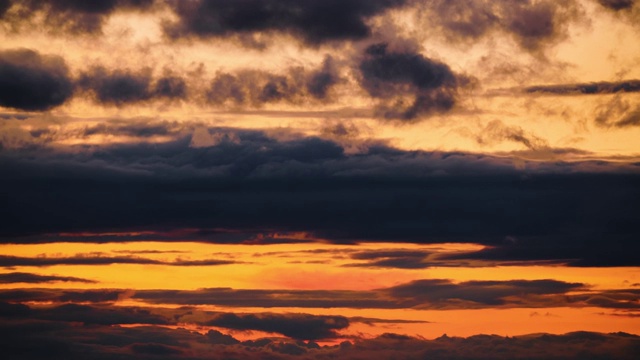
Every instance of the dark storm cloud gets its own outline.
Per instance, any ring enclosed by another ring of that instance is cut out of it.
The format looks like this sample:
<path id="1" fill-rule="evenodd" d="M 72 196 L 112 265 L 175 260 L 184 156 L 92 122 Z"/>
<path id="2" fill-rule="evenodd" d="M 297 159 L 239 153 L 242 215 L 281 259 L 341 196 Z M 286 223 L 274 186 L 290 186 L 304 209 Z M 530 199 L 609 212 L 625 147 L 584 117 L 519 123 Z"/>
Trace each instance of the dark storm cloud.
<path id="1" fill-rule="evenodd" d="M 349 320 L 341 316 L 323 316 L 304 314 L 273 314 L 269 313 L 261 314 L 245 314 L 223 313 L 206 322 L 206 325 L 221 327 L 238 330 L 255 330 L 267 332 L 278 333 L 295 339 L 312 340 L 332 338 L 339 336 L 336 331 L 349 327 Z"/>
<path id="2" fill-rule="evenodd" d="M 70 257 L 21 257 L 0 255 L 0 266 L 5 267 L 28 266 L 43 267 L 65 265 L 101 265 L 124 264 L 160 265 L 183 266 L 211 266 L 233 264 L 237 262 L 226 260 L 209 259 L 199 260 L 184 260 L 180 259 L 173 261 L 162 261 L 139 257 L 129 256 L 109 256 L 85 254 L 80 254 Z"/>
<path id="3" fill-rule="evenodd" d="M 374 45 L 366 49 L 366 55 L 359 65 L 359 70 L 361 74 L 360 84 L 367 93 L 374 98 L 386 100 L 378 106 L 378 111 L 382 117 L 389 119 L 411 120 L 418 117 L 435 113 L 447 112 L 452 109 L 456 101 L 456 88 L 460 85 L 460 81 L 447 65 L 424 57 L 419 54 L 411 52 L 393 52 L 388 50 L 388 44 L 383 43 Z M 411 100 L 405 103 L 397 96 L 409 96 Z"/>
<path id="4" fill-rule="evenodd" d="M 67 66 L 64 60 L 57 56 L 51 56 L 41 55 L 35 51 L 24 49 L 10 50 L 0 51 L 0 106 L 22 110 L 39 111 L 44 111 L 62 104 L 73 95 L 74 86 L 69 74 Z"/>
<path id="5" fill-rule="evenodd" d="M 247 242 L 258 234 L 304 232 L 333 242 L 388 241 L 425 243 L 472 242 L 501 247 L 504 238 L 530 239 L 552 259 L 565 258 L 594 263 L 608 253 L 620 254 L 620 264 L 639 264 L 631 256 L 638 248 L 638 213 L 633 205 L 640 200 L 640 179 L 636 165 L 621 165 L 599 161 L 563 163 L 518 162 L 515 166 L 512 159 L 461 153 L 408 152 L 382 146 L 372 146 L 363 153 L 349 155 L 335 142 L 314 138 L 298 138 L 280 142 L 259 132 L 228 129 L 203 129 L 204 135 L 217 139 L 209 146 L 191 147 L 191 136 L 167 143 L 104 146 L 85 152 L 60 152 L 34 147 L 21 150 L 3 150 L 0 154 L 1 186 L 7 189 L 0 212 L 5 220 L 0 232 L 4 242 L 41 242 L 60 240 L 45 234 L 126 231 L 152 231 L 164 239 L 184 239 L 182 229 L 192 229 L 187 235 L 192 241 Z M 123 236 L 107 237 L 89 241 L 123 241 Z M 616 256 L 607 257 L 607 264 L 616 265 Z M 84 238 L 67 237 L 72 241 L 88 240 Z"/>
<path id="6" fill-rule="evenodd" d="M 96 67 L 82 74 L 78 80 L 78 85 L 81 89 L 91 92 L 94 96 L 96 101 L 102 104 L 113 105 L 119 106 L 146 101 L 154 98 L 175 99 L 184 99 L 186 96 L 186 86 L 185 82 L 182 78 L 173 76 L 165 76 L 152 83 L 151 69 L 144 69 L 137 72 L 125 70 L 118 70 L 110 71 L 102 67 Z"/>
<path id="7" fill-rule="evenodd" d="M 288 0 L 247 0 L 241 1 L 219 0 L 199 0 L 195 1 L 168 1 L 178 18 L 177 22 L 165 24 L 165 33 L 172 38 L 177 38 L 194 36 L 202 38 L 215 37 L 223 37 L 236 34 L 270 33 L 274 32 L 289 34 L 311 44 L 318 44 L 335 40 L 359 40 L 368 37 L 371 32 L 366 20 L 389 9 L 404 5 L 405 0 L 310 0 L 306 1 Z"/>
<path id="8" fill-rule="evenodd" d="M 640 92 L 640 80 L 625 80 L 627 81 L 609 82 L 579 83 L 575 84 L 545 85 L 528 87 L 523 90 L 528 93 L 546 93 L 554 95 L 576 95 L 607 94 L 630 92 Z"/>
<path id="9" fill-rule="evenodd" d="M 31 273 L 16 272 L 12 273 L 0 274 L 0 283 L 6 284 L 15 283 L 38 283 L 61 282 L 68 282 L 91 283 L 95 283 L 96 281 L 75 277 L 62 276 L 50 275 L 40 275 Z"/>
<path id="10" fill-rule="evenodd" d="M 329 99 L 331 88 L 341 81 L 336 68 L 334 61 L 331 57 L 327 57 L 320 68 L 308 71 L 301 67 L 290 68 L 284 76 L 256 70 L 249 70 L 239 71 L 233 74 L 221 72 L 212 80 L 206 96 L 209 103 L 220 105 L 227 104 L 236 106 L 240 105 L 259 106 L 266 103 L 279 102 L 299 103 L 308 100 L 316 100 L 323 101 Z"/>
<path id="11" fill-rule="evenodd" d="M 4 20 L 19 28 L 30 20 L 42 18 L 43 24 L 52 32 L 63 31 L 75 34 L 92 33 L 99 33 L 108 16 L 117 11 L 145 10 L 153 6 L 154 0 L 95 0 L 91 1 L 79 0 L 52 0 L 48 1 L 30 0 L 5 0 L 0 3 L 0 16 L 5 15 Z"/>

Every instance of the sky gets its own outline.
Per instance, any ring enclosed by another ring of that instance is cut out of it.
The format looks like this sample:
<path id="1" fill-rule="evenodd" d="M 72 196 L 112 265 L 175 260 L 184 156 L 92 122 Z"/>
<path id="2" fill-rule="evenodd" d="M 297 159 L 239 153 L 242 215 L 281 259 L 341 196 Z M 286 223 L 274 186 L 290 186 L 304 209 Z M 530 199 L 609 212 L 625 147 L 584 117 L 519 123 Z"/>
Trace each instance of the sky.
<path id="1" fill-rule="evenodd" d="M 9 358 L 30 359 L 318 359 L 637 358 L 640 354 L 640 63 L 640 0 L 137 0 L 0 0 L 0 344 Z"/>

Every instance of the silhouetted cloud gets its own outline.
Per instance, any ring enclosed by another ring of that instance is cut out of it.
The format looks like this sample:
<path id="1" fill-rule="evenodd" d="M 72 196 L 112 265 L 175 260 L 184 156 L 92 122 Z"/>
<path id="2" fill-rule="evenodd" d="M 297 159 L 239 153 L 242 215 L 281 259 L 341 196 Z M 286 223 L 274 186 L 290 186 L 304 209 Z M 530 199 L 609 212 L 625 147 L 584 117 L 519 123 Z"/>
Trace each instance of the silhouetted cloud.
<path id="1" fill-rule="evenodd" d="M 1 186 L 10 190 L 0 211 L 6 224 L 0 229 L 4 242 L 89 241 L 124 241 L 122 236 L 81 236 L 83 232 L 93 233 L 134 230 L 153 232 L 138 239 L 184 239 L 230 243 L 284 241 L 279 239 L 258 240 L 257 234 L 304 232 L 333 242 L 384 241 L 427 243 L 454 242 L 472 242 L 500 247 L 506 237 L 529 240 L 546 253 L 547 259 L 583 259 L 585 263 L 604 263 L 602 255 L 618 253 L 620 264 L 633 265 L 639 261 L 630 256 L 637 247 L 637 216 L 632 204 L 640 200 L 640 189 L 636 166 L 597 161 L 564 163 L 522 162 L 514 163 L 512 159 L 473 154 L 405 151 L 383 146 L 372 146 L 360 153 L 348 154 L 336 142 L 314 138 L 296 138 L 280 142 L 257 131 L 204 128 L 202 132 L 210 139 L 192 146 L 193 137 L 189 136 L 167 143 L 102 146 L 90 152 L 69 153 L 35 147 L 19 150 L 3 150 L 0 154 Z M 78 233 L 78 237 L 45 235 L 54 233 Z M 616 256 L 606 256 L 608 265 L 616 265 Z M 285 239 L 289 241 L 309 241 L 304 239 Z M 56 192 L 50 191 L 52 184 L 56 184 Z M 504 260 L 519 260 L 508 255 Z M 144 129 L 127 129 L 139 133 Z"/>
<path id="2" fill-rule="evenodd" d="M 177 22 L 165 24 L 165 32 L 171 38 L 177 38 L 194 36 L 202 38 L 227 36 L 239 34 L 270 33 L 284 33 L 297 37 L 310 44 L 318 44 L 335 40 L 359 40 L 368 37 L 371 32 L 366 19 L 390 9 L 404 5 L 405 0 L 310 0 L 302 2 L 294 0 L 248 0 L 240 2 L 221 0 L 198 0 L 196 1 L 168 1 L 177 16 Z"/>
<path id="3" fill-rule="evenodd" d="M 382 43 L 373 45 L 366 49 L 366 55 L 359 65 L 361 76 L 360 84 L 372 97 L 384 100 L 379 106 L 378 111 L 382 117 L 389 119 L 411 120 L 421 116 L 450 111 L 455 104 L 456 89 L 460 84 L 456 76 L 447 65 L 424 57 L 419 54 L 411 52 L 393 52 L 388 50 L 388 44 Z M 408 96 L 412 99 L 407 103 L 397 96 Z"/>
<path id="4" fill-rule="evenodd" d="M 269 313 L 259 314 L 245 314 L 223 313 L 206 322 L 206 325 L 215 326 L 239 330 L 256 330 L 275 333 L 279 333 L 295 339 L 312 340 L 332 338 L 339 336 L 335 331 L 349 327 L 349 320 L 342 316 L 323 316 L 304 314 L 273 314 Z"/>
<path id="5" fill-rule="evenodd" d="M 0 274 L 0 283 L 8 284 L 11 283 L 37 283 L 60 282 L 68 282 L 91 283 L 96 283 L 96 281 L 75 277 L 66 276 L 46 275 L 42 275 L 30 273 L 18 272 L 14 272 L 12 273 Z"/>
<path id="6" fill-rule="evenodd" d="M 62 104 L 73 95 L 74 86 L 64 59 L 57 56 L 51 56 L 41 55 L 36 51 L 24 49 L 0 51 L 0 106 L 24 110 L 40 111 L 47 110 Z"/>

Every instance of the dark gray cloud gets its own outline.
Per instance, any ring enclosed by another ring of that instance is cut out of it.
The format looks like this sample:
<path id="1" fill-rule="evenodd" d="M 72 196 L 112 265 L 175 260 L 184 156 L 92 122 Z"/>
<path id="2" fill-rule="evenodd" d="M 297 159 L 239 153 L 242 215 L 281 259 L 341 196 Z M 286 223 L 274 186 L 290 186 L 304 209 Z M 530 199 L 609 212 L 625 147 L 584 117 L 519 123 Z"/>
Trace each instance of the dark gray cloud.
<path id="1" fill-rule="evenodd" d="M 39 111 L 47 110 L 62 104 L 72 96 L 74 89 L 74 85 L 70 77 L 68 69 L 64 60 L 57 56 L 44 56 L 33 50 L 20 49 L 0 51 L 0 106 L 22 110 Z"/>
<path id="2" fill-rule="evenodd" d="M 360 84 L 372 97 L 385 100 L 379 106 L 378 111 L 382 117 L 389 119 L 411 120 L 415 118 L 432 114 L 446 112 L 452 109 L 456 101 L 456 90 L 460 83 L 457 77 L 448 66 L 439 62 L 426 58 L 419 54 L 411 52 L 393 52 L 388 50 L 388 44 L 383 43 L 374 45 L 366 49 L 366 55 L 359 65 L 359 70 L 361 74 Z M 409 96 L 411 101 L 401 100 L 398 96 Z"/>
<path id="3" fill-rule="evenodd" d="M 42 25 L 53 32 L 61 31 L 76 34 L 86 34 L 99 33 L 108 16 L 117 11 L 143 10 L 148 9 L 154 4 L 154 0 L 96 0 L 92 1 L 76 0 L 52 0 L 48 1 L 30 0 L 5 0 L 0 5 L 0 16 L 5 15 L 3 20 L 19 28 L 30 20 L 42 21 Z"/>
<path id="4" fill-rule="evenodd" d="M 0 154 L 1 186 L 13 190 L 5 195 L 0 212 L 6 221 L 0 232 L 4 242 L 36 242 L 57 241 L 62 238 L 45 234 L 144 231 L 139 240 L 154 238 L 240 243 L 253 241 L 270 242 L 268 233 L 307 232 L 314 236 L 335 242 L 384 241 L 427 243 L 452 242 L 472 242 L 501 247 L 504 238 L 530 239 L 546 251 L 549 260 L 563 258 L 582 259 L 587 263 L 597 263 L 604 248 L 619 255 L 622 264 L 638 264 L 629 255 L 637 249 L 638 213 L 632 204 L 640 200 L 640 179 L 635 165 L 621 165 L 599 161 L 563 163 L 518 162 L 515 166 L 512 159 L 464 153 L 410 152 L 382 146 L 371 146 L 365 152 L 349 155 L 335 142 L 313 138 L 278 141 L 260 132 L 229 129 L 205 129 L 206 134 L 219 140 L 209 146 L 191 147 L 192 136 L 161 144 L 136 144 L 99 147 L 91 151 L 68 153 L 36 148 L 17 150 L 4 149 Z M 69 241 L 122 241 L 122 236 L 66 236 Z M 613 254 L 607 263 L 616 264 Z M 259 233 L 266 233 L 268 237 L 259 239 Z M 503 260 L 518 260 L 510 255 Z"/>
<path id="5" fill-rule="evenodd" d="M 144 69 L 136 72 L 124 70 L 118 70 L 110 71 L 102 67 L 96 67 L 80 75 L 77 83 L 80 88 L 93 94 L 96 101 L 102 104 L 121 106 L 127 104 L 142 102 L 156 98 L 173 99 L 184 99 L 187 94 L 185 81 L 182 78 L 173 76 L 165 76 L 152 83 L 151 69 Z"/>
<path id="6" fill-rule="evenodd" d="M 177 22 L 166 24 L 165 31 L 170 38 L 177 38 L 194 36 L 202 38 L 227 36 L 241 34 L 268 33 L 284 33 L 297 37 L 310 44 L 318 44 L 335 40 L 359 40 L 368 37 L 371 31 L 365 20 L 388 9 L 403 6 L 406 0 L 310 0 L 301 2 L 294 0 L 246 0 L 241 2 L 224 0 L 199 0 L 195 1 L 168 1 L 178 18 Z"/>
<path id="7" fill-rule="evenodd" d="M 281 334 L 295 339 L 312 340 L 332 338 L 339 336 L 336 331 L 349 327 L 349 320 L 342 316 L 323 316 L 304 314 L 274 314 L 270 313 L 258 314 L 243 314 L 225 313 L 216 316 L 204 324 L 208 325 L 238 330 L 256 330 Z"/>
<path id="8" fill-rule="evenodd" d="M 30 273 L 18 272 L 14 272 L 12 273 L 0 274 L 0 283 L 6 284 L 15 283 L 38 283 L 61 282 L 95 283 L 97 281 L 75 277 L 64 276 L 48 275 L 42 275 Z"/>

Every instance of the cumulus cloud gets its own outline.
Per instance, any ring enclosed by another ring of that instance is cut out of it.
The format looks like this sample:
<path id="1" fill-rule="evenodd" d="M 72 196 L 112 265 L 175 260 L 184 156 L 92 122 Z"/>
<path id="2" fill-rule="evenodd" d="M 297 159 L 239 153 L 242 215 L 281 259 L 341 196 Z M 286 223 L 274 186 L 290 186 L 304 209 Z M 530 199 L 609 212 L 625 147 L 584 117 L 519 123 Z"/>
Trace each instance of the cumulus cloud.
<path id="1" fill-rule="evenodd" d="M 68 68 L 64 60 L 57 56 L 42 55 L 35 51 L 26 49 L 0 51 L 0 106 L 22 110 L 41 111 L 50 109 L 62 104 L 72 96 L 74 89 L 74 84 L 70 77 Z"/>

